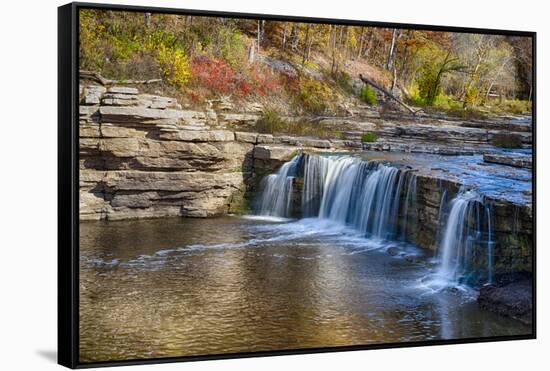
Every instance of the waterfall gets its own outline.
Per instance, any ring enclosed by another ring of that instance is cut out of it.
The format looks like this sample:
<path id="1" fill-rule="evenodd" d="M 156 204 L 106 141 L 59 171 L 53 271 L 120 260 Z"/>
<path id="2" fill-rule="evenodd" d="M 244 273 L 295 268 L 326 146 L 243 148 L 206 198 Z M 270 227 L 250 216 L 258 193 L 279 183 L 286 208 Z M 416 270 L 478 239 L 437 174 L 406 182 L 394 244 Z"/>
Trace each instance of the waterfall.
<path id="1" fill-rule="evenodd" d="M 304 186 L 302 196 L 302 208 L 305 216 L 315 216 L 348 225 L 358 230 L 368 236 L 387 239 L 396 237 L 399 226 L 399 219 L 405 205 L 415 209 L 416 191 L 416 177 L 409 170 L 402 170 L 373 161 L 369 162 L 351 156 L 333 157 L 327 157 L 306 155 L 304 169 Z M 401 197 L 407 183 L 407 197 Z"/>
<path id="2" fill-rule="evenodd" d="M 494 267 L 493 269 L 494 262 L 493 245 L 494 243 L 492 239 L 492 231 L 491 216 L 491 212 L 490 207 L 486 206 L 485 208 L 486 212 L 487 224 L 487 249 L 488 271 L 488 276 L 487 280 L 489 284 L 493 283 L 493 273 Z"/>
<path id="3" fill-rule="evenodd" d="M 408 240 L 407 231 L 410 219 L 411 221 L 411 218 L 416 226 L 416 220 L 417 216 L 416 211 L 416 174 L 410 173 L 409 179 L 407 183 L 407 191 L 404 203 L 403 222 L 401 237 L 402 240 Z M 412 212 L 412 218 L 410 215 Z"/>
<path id="4" fill-rule="evenodd" d="M 348 226 L 371 238 L 414 242 L 418 215 L 417 208 L 417 177 L 412 169 L 399 168 L 377 161 L 366 161 L 350 156 L 298 155 L 281 167 L 279 171 L 264 178 L 262 182 L 262 191 L 257 212 L 261 216 L 292 217 L 294 198 L 298 190 L 293 189 L 296 177 L 303 177 L 304 181 L 301 192 L 301 213 L 303 217 L 324 219 Z M 469 283 L 473 280 L 492 282 L 494 269 L 493 235 L 491 210 L 482 196 L 473 191 L 463 189 L 448 203 L 447 190 L 442 190 L 440 202 L 436 239 L 439 244 L 436 254 L 439 264 L 436 277 L 442 285 Z"/>
<path id="5" fill-rule="evenodd" d="M 474 191 L 460 190 L 458 194 L 450 203 L 450 210 L 443 228 L 442 237 L 438 251 L 439 262 L 438 277 L 451 284 L 460 284 L 465 283 L 469 280 L 472 273 L 485 273 L 486 282 L 491 282 L 493 274 L 493 248 L 491 218 L 490 208 L 484 204 L 484 199 Z M 486 249 L 486 271 L 482 272 L 476 267 L 481 260 L 481 256 L 474 255 L 474 246 L 484 245 Z"/>
<path id="6" fill-rule="evenodd" d="M 331 220 L 351 227 L 368 236 L 384 239 L 390 239 L 399 236 L 406 240 L 405 230 L 407 224 L 416 214 L 416 176 L 408 169 L 403 170 L 374 161 L 366 161 L 350 156 L 332 156 L 305 155 L 297 156 L 282 166 L 278 172 L 265 177 L 262 183 L 262 192 L 257 213 L 266 216 L 290 217 L 292 212 L 293 183 L 300 170 L 300 159 L 303 158 L 303 174 L 304 182 L 301 197 L 302 216 Z"/>
<path id="7" fill-rule="evenodd" d="M 258 208 L 258 214 L 264 216 L 271 216 L 287 218 L 291 216 L 292 207 L 293 189 L 294 178 L 297 176 L 301 156 L 297 154 L 291 161 L 284 163 L 277 173 L 266 176 L 262 181 L 260 186 L 262 190 Z"/>
<path id="8" fill-rule="evenodd" d="M 325 180 L 327 175 L 329 161 L 324 157 L 318 156 L 304 155 L 304 185 L 302 193 L 302 199 L 301 204 L 303 216 L 308 217 L 317 216 L 319 209 L 321 200 L 321 196 L 323 193 Z"/>

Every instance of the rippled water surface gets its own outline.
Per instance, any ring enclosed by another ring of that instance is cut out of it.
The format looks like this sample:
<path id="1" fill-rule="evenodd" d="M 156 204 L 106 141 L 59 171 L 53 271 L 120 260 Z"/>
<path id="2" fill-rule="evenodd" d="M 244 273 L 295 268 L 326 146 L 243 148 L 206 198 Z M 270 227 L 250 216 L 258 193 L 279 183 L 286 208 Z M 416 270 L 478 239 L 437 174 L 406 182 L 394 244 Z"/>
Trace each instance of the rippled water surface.
<path id="1" fill-rule="evenodd" d="M 529 334 L 530 328 L 519 323 L 478 309 L 473 290 L 435 290 L 429 278 L 434 269 L 431 254 L 410 246 L 365 239 L 340 226 L 311 219 L 298 221 L 264 220 L 253 218 L 226 217 L 206 220 L 176 218 L 153 220 L 81 223 L 80 320 L 80 357 L 83 362 L 321 347 L 504 335 Z"/>

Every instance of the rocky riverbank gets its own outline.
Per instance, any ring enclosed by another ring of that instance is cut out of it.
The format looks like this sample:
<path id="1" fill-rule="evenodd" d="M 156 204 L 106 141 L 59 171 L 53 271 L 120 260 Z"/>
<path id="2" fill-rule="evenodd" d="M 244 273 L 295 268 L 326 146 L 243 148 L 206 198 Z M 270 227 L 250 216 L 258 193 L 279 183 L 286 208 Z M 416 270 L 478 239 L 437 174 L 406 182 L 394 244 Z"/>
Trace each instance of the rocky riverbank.
<path id="1" fill-rule="evenodd" d="M 209 217 L 247 210 L 262 177 L 273 172 L 298 152 L 345 152 L 369 149 L 388 151 L 402 150 L 414 140 L 416 147 L 406 147 L 404 153 L 415 152 L 424 144 L 432 153 L 458 154 L 491 150 L 488 146 L 492 137 L 504 129 L 515 129 L 529 145 L 531 138 L 525 124 L 512 122 L 487 124 L 490 129 L 480 129 L 486 122 L 473 122 L 429 121 L 421 117 L 414 124 L 406 116 L 401 123 L 386 121 L 371 114 L 374 123 L 364 122 L 356 111 L 353 119 L 322 119 L 321 125 L 336 125 L 340 128 L 376 132 L 381 138 L 374 143 L 363 143 L 357 138 L 359 131 L 348 131 L 348 138 L 330 140 L 282 135 L 276 136 L 252 132 L 253 122 L 259 118 L 258 106 L 249 106 L 247 112 L 236 112 L 232 104 L 222 101 L 211 103 L 202 111 L 186 109 L 169 97 L 139 93 L 136 88 L 83 85 L 81 89 L 80 122 L 80 214 L 81 220 L 120 219 L 174 216 Z M 424 248 L 435 249 L 439 219 L 439 211 L 442 197 L 452 197 L 464 183 L 445 168 L 417 168 L 417 225 L 410 232 L 410 240 Z M 501 246 L 516 246 L 517 251 L 502 251 L 496 264 L 525 268 L 531 264 L 530 249 L 532 238 L 532 212 L 529 200 L 518 203 L 495 196 L 486 200 L 493 208 L 495 237 Z M 521 156 L 521 164 L 512 155 L 484 154 L 483 161 L 525 167 L 530 156 Z M 399 140 L 401 148 L 386 143 Z M 427 141 L 438 141 L 437 145 L 426 145 Z M 456 153 L 457 143 L 463 144 Z"/>
<path id="2" fill-rule="evenodd" d="M 307 148 L 329 150 L 335 148 L 358 147 L 357 143 L 281 136 L 236 131 L 230 127 L 259 118 L 256 113 L 234 113 L 227 111 L 230 107 L 218 105 L 216 110 L 208 108 L 204 111 L 184 109 L 172 98 L 140 93 L 136 88 L 89 85 L 81 87 L 80 126 L 80 216 L 81 220 L 117 219 L 175 216 L 207 217 L 225 214 L 243 208 L 243 197 L 248 183 L 256 176 L 256 167 L 261 175 L 278 164 L 300 148 Z M 260 147 L 265 144 L 273 145 L 268 148 Z"/>
<path id="3" fill-rule="evenodd" d="M 80 112 L 80 220 L 111 220 L 175 216 L 194 217 L 209 217 L 249 211 L 262 177 L 276 171 L 280 166 L 298 153 L 333 152 L 353 152 L 363 156 L 367 153 L 427 153 L 454 157 L 478 154 L 479 163 L 462 165 L 450 170 L 446 167 L 413 165 L 405 158 L 399 159 L 415 176 L 416 207 L 413 214 L 399 220 L 415 220 L 407 230 L 406 240 L 426 249 L 435 250 L 439 236 L 442 199 L 454 197 L 462 186 L 472 186 L 464 179 L 475 178 L 483 166 L 517 169 L 520 173 L 510 173 L 509 178 L 530 179 L 531 157 L 523 154 L 503 153 L 491 145 L 493 138 L 503 132 L 517 136 L 526 148 L 530 147 L 532 138 L 529 126 L 512 118 L 488 122 L 465 121 L 424 117 L 395 119 L 390 116 L 383 117 L 372 111 L 350 112 L 350 118 L 319 118 L 319 124 L 337 127 L 344 134 L 336 140 L 284 135 L 273 135 L 254 132 L 254 124 L 261 116 L 261 107 L 251 105 L 239 110 L 224 100 L 209 103 L 202 111 L 183 107 L 172 98 L 140 93 L 136 88 L 82 84 Z M 530 191 L 519 189 L 514 197 L 490 191 L 484 199 L 492 214 L 494 249 L 494 273 L 500 275 L 532 271 L 533 222 Z M 508 284 L 483 288 L 480 297 L 480 305 L 496 312 L 523 318 L 527 308 L 523 303 L 506 307 L 500 300 L 509 303 L 510 293 L 518 293 L 518 287 Z M 299 216 L 302 178 L 295 178 L 295 216 Z M 479 267 L 487 266 L 487 253 L 479 246 L 474 260 Z M 374 132 L 378 139 L 371 143 L 361 143 L 361 133 Z M 382 157 L 377 159 L 397 163 L 396 158 Z M 474 168 L 473 173 L 468 175 L 466 170 Z M 500 168 L 495 168 L 498 174 L 504 171 Z"/>

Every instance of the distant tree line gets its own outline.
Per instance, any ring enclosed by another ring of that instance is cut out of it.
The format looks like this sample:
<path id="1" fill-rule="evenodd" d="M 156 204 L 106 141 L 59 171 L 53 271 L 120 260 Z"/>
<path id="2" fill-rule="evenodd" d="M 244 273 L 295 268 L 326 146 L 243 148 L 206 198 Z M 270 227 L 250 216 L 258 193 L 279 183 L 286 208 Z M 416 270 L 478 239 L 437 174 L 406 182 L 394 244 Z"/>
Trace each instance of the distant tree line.
<path id="1" fill-rule="evenodd" d="M 350 63 L 369 65 L 375 78 L 392 88 L 399 87 L 410 101 L 418 105 L 430 106 L 443 104 L 457 108 L 484 106 L 491 101 L 519 100 L 530 101 L 532 96 L 532 56 L 531 39 L 523 37 L 414 30 L 341 25 L 224 18 L 92 10 L 83 10 L 80 17 L 80 54 L 81 68 L 100 72 L 112 78 L 156 78 L 160 75 L 171 84 L 180 88 L 194 84 L 205 83 L 210 79 L 231 79 L 231 90 L 240 91 L 244 95 L 259 89 L 260 85 L 270 84 L 273 91 L 289 82 L 259 67 L 253 67 L 255 61 L 263 55 L 291 62 L 296 66 L 322 72 L 322 77 L 336 81 L 350 79 L 356 71 L 349 68 Z"/>

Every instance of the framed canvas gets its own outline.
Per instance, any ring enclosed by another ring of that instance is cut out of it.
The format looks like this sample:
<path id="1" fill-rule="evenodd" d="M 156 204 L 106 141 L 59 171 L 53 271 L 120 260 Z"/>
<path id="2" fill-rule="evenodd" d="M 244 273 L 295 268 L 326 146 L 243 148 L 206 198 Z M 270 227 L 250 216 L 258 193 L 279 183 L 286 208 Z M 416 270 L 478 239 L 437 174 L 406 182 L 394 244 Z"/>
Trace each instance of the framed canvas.
<path id="1" fill-rule="evenodd" d="M 531 32 L 285 16 L 77 3 L 59 7 L 58 134 L 59 142 L 58 221 L 59 363 L 71 368 L 481 342 L 535 338 L 536 145 L 535 32 Z"/>

